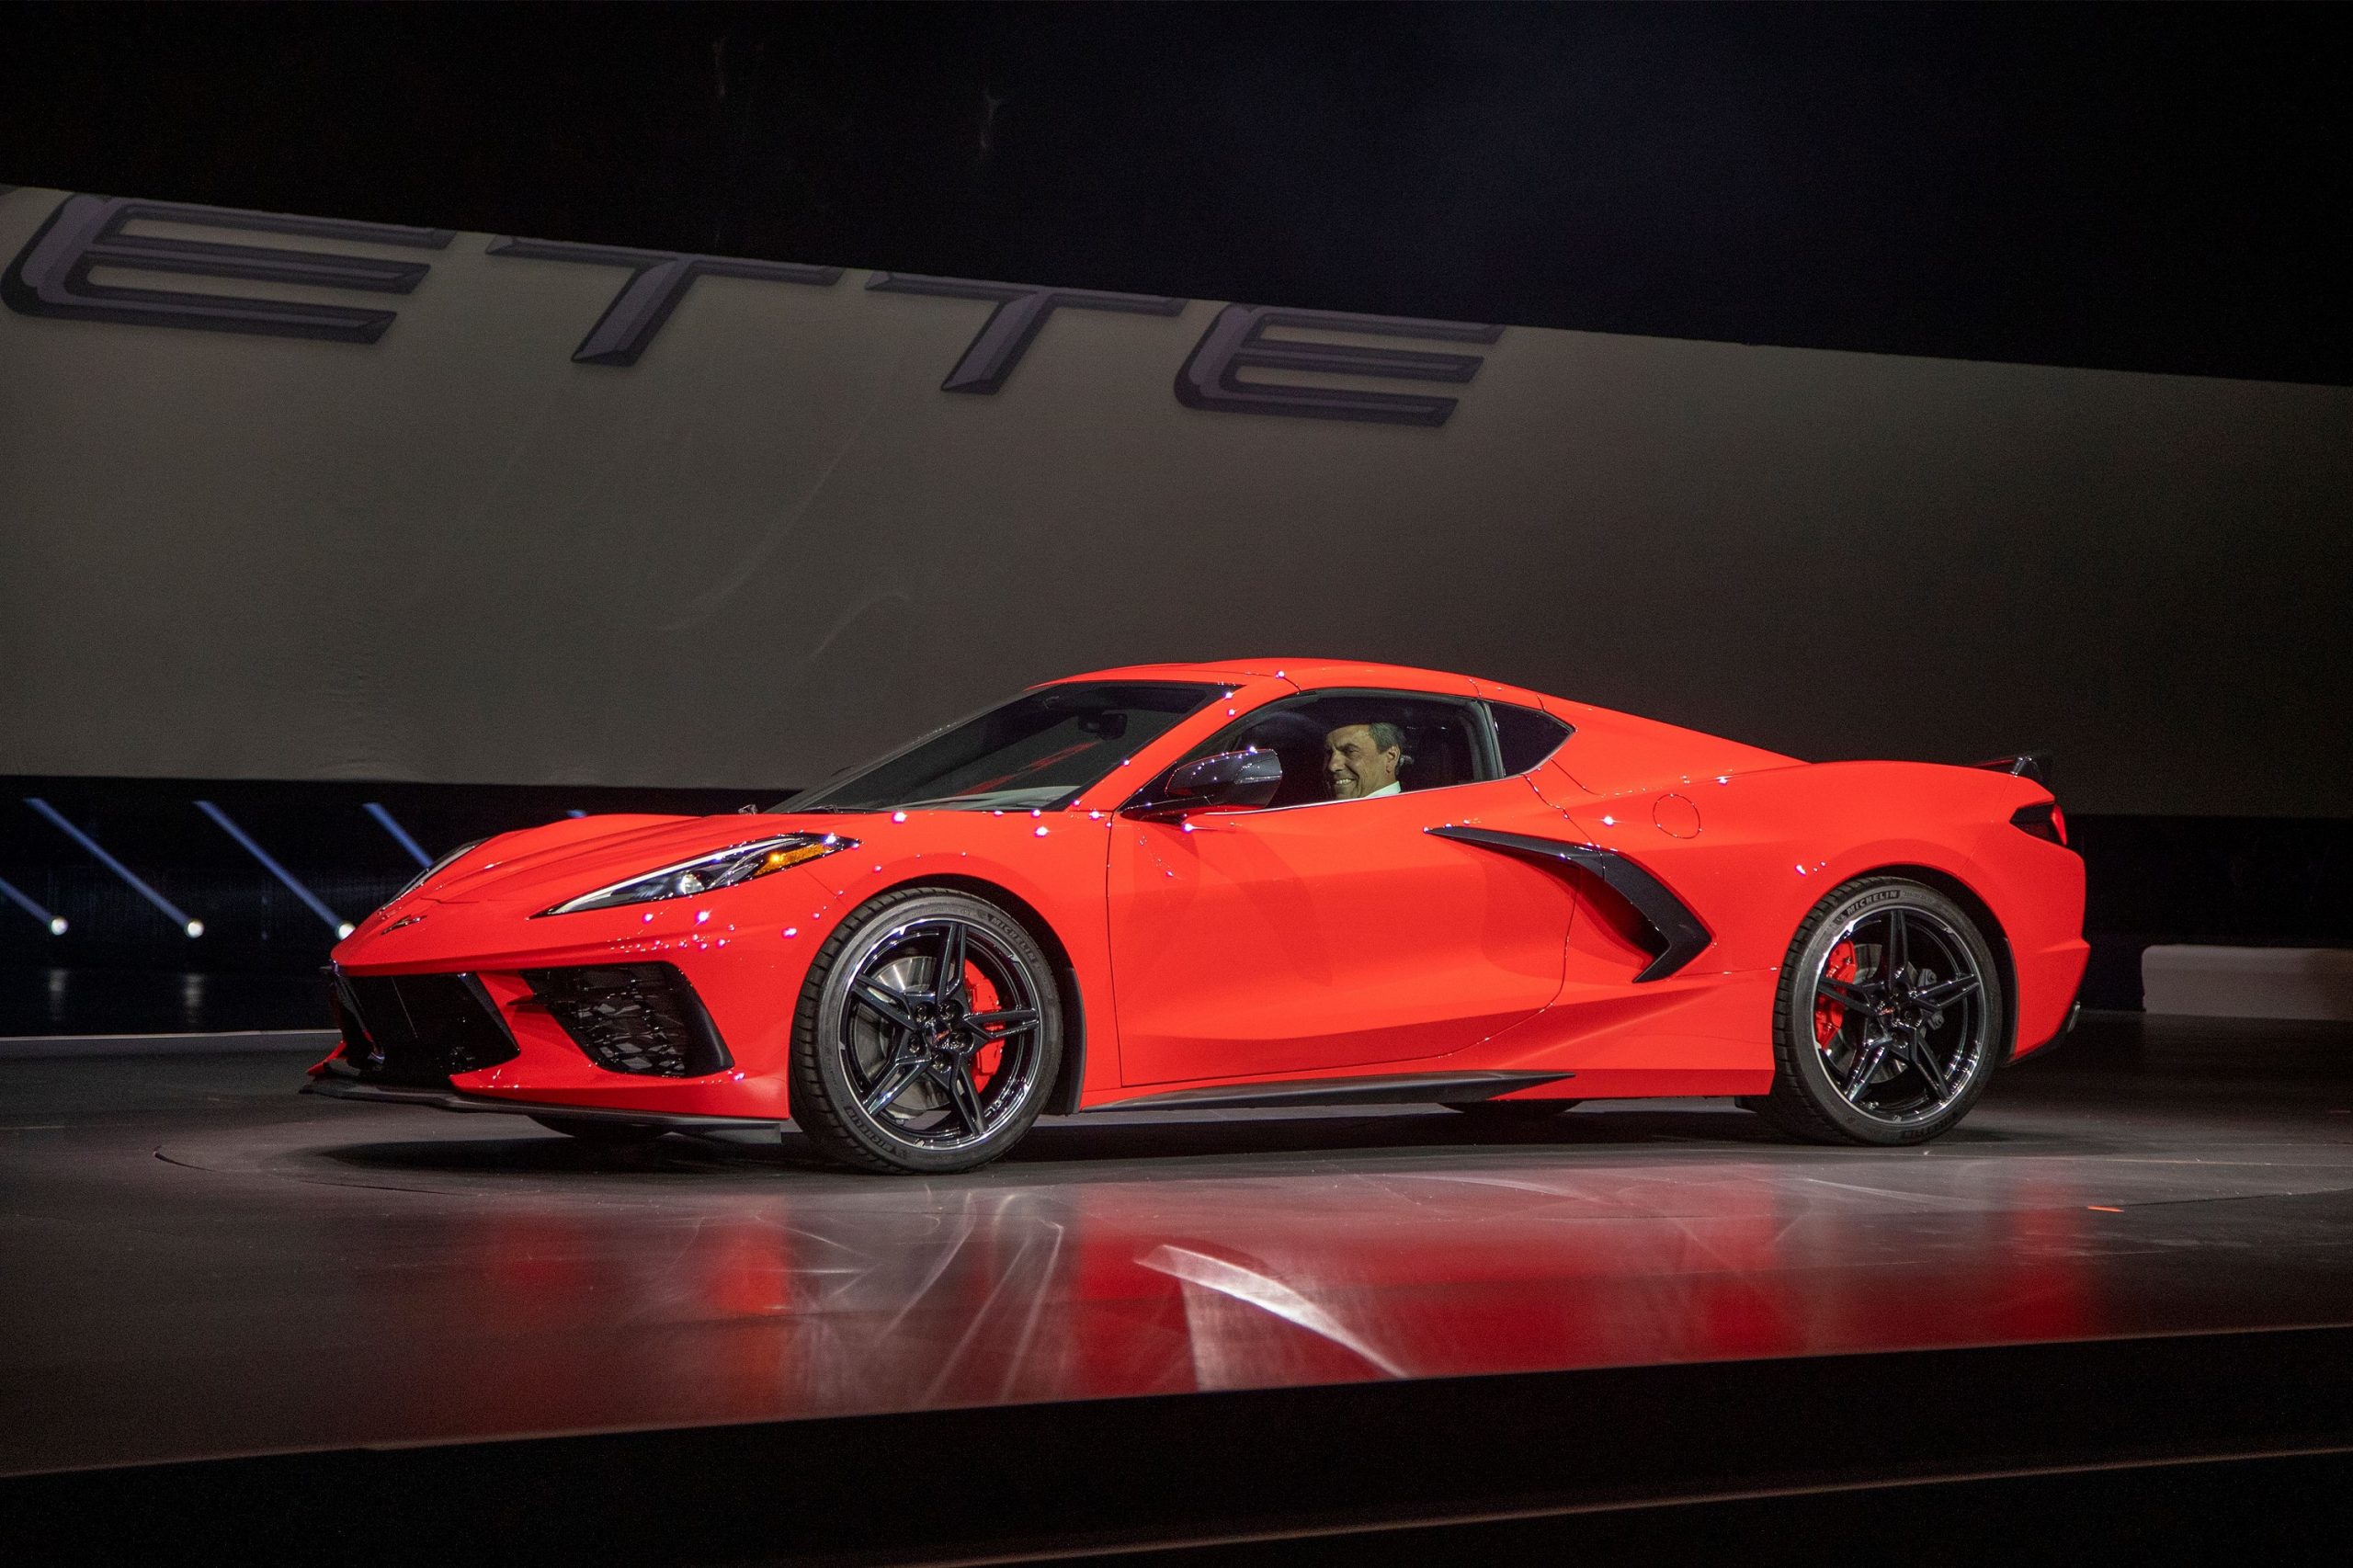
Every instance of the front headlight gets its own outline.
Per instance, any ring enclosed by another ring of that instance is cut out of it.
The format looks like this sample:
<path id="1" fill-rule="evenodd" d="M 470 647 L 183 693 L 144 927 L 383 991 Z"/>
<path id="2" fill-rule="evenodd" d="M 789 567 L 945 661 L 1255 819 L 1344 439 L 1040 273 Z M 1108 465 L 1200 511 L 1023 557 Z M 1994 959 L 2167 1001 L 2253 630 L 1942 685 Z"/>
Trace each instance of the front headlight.
<path id="1" fill-rule="evenodd" d="M 856 841 L 835 835 L 790 834 L 739 844 L 596 890 L 541 912 L 544 916 L 698 895 L 728 887 L 856 846 Z"/>

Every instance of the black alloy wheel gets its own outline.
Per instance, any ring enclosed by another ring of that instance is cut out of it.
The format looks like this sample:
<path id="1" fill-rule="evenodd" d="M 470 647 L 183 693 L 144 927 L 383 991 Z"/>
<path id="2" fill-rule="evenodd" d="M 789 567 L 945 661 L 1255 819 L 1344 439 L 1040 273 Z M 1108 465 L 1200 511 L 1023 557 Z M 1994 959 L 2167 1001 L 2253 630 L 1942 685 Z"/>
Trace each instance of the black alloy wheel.
<path id="1" fill-rule="evenodd" d="M 1770 1095 L 1749 1104 L 1787 1132 L 1814 1142 L 1878 1144 L 1917 1144 L 1947 1131 L 1969 1111 L 2006 1050 L 2006 1016 L 1998 964 L 1986 937 L 1968 913 L 1944 893 L 1916 881 L 1892 876 L 1861 879 L 1832 892 L 1802 925 L 1782 976 L 1775 1015 L 1776 1080 Z"/>
<path id="2" fill-rule="evenodd" d="M 1062 1028 L 1059 996 L 1051 964 L 1034 938 L 1004 910 L 974 895 L 941 889 L 910 889 L 880 895 L 847 918 L 820 951 L 796 1011 L 790 1085 L 793 1119 L 822 1151 L 843 1163 L 875 1171 L 941 1175 L 976 1168 L 1010 1150 L 1040 1114 L 1060 1063 Z"/>

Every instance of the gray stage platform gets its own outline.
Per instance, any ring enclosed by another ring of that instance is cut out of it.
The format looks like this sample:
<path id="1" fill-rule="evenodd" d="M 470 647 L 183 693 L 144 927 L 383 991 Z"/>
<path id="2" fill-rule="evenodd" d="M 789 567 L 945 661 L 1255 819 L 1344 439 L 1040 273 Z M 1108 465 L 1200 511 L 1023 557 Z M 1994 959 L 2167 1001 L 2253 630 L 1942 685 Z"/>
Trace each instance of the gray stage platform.
<path id="1" fill-rule="evenodd" d="M 2353 1028 L 2097 1019 L 2052 1060 L 2009 1069 L 1961 1132 L 1923 1151 L 1822 1150 L 1779 1141 L 1728 1104 L 1587 1106 L 1540 1129 L 1488 1131 L 1446 1111 L 1259 1113 L 1046 1121 L 1015 1158 L 972 1176 L 923 1182 L 845 1175 L 819 1166 L 796 1135 L 765 1144 L 673 1138 L 644 1151 L 598 1153 L 523 1122 L 298 1099 L 299 1051 L 15 1057 L 0 1072 L 0 1473 L 233 1453 L 909 1411 L 1182 1392 L 2353 1323 Z"/>

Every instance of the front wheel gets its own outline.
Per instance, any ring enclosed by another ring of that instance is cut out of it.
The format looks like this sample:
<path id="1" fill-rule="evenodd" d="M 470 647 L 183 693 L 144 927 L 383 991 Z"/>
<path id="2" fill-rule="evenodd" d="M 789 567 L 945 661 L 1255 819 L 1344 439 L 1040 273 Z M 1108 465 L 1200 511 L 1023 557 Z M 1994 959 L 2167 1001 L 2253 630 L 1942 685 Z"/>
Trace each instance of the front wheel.
<path id="1" fill-rule="evenodd" d="M 1835 891 L 1801 925 L 1781 978 L 1775 1013 L 1776 1080 L 1769 1095 L 1750 1105 L 1784 1131 L 1811 1142 L 1892 1145 L 1923 1143 L 1959 1122 L 1984 1090 L 2004 1051 L 2006 1016 L 1999 969 L 1987 938 L 1966 911 L 1945 894 L 1907 878 L 1867 877 Z"/>
<path id="2" fill-rule="evenodd" d="M 1063 1025 L 1059 995 L 1049 960 L 1028 930 L 997 905 L 965 892 L 916 887 L 881 894 L 853 913 L 823 947 L 804 984 L 794 1019 L 790 1085 L 792 1119 L 823 1153 L 845 1164 L 882 1173 L 944 1174 L 971 1170 L 1002 1155 L 1020 1139 L 1041 1111 L 1060 1064 Z"/>

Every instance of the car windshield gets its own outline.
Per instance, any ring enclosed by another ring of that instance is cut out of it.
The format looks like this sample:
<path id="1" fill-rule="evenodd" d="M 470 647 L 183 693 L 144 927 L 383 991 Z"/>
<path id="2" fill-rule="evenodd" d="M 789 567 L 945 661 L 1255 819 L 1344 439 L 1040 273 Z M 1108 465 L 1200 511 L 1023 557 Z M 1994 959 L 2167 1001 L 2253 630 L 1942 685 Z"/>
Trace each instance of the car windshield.
<path id="1" fill-rule="evenodd" d="M 1190 683 L 1067 683 L 1035 689 L 973 718 L 944 729 L 843 778 L 794 796 L 775 809 L 797 812 L 824 811 L 1059 809 L 1096 784 L 1142 747 L 1226 691 L 1220 686 Z"/>

